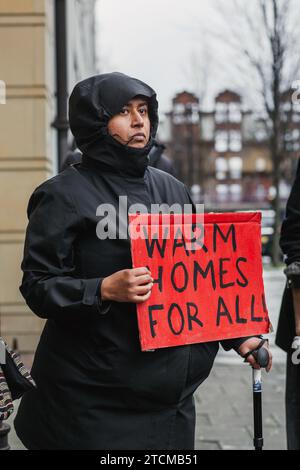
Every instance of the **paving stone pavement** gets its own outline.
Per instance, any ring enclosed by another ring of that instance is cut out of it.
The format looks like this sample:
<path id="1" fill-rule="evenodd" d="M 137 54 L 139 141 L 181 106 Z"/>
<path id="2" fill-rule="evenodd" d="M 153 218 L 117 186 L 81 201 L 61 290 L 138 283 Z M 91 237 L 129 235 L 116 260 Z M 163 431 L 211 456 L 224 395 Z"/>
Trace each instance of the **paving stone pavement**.
<path id="1" fill-rule="evenodd" d="M 243 363 L 240 357 L 233 351 L 226 352 L 220 349 L 212 371 L 209 377 L 197 391 L 195 395 L 197 416 L 196 425 L 196 449 L 204 449 L 242 450 L 253 449 L 253 415 L 252 392 L 252 374 L 251 367 Z M 285 278 L 281 269 L 265 269 L 264 276 L 266 299 L 270 318 L 275 332 L 268 336 L 273 356 L 273 367 L 269 374 L 263 372 L 263 421 L 264 449 L 286 449 L 285 411 L 284 404 L 285 376 L 285 368 L 286 354 L 277 347 L 274 343 L 282 294 L 285 282 Z"/>
<path id="2" fill-rule="evenodd" d="M 243 363 L 240 357 L 234 352 L 224 352 L 221 347 L 210 376 L 195 393 L 196 410 L 197 414 L 195 448 L 201 450 L 244 450 L 253 449 L 253 416 L 252 393 L 252 378 L 251 367 Z M 274 346 L 274 333 L 269 336 L 274 358 L 274 364 L 272 370 L 269 374 L 263 372 L 263 415 L 264 449 L 286 449 L 284 399 L 285 377 L 285 354 Z M 281 270 L 271 270 L 264 271 L 267 304 L 271 320 L 276 331 L 280 302 L 285 280 Z M 12 423 L 14 418 L 14 413 L 7 422 L 12 425 L 12 429 L 9 435 L 9 442 L 13 450 L 25 449 L 18 439 L 14 431 Z M 15 402 L 16 408 L 19 402 Z"/>
<path id="3" fill-rule="evenodd" d="M 195 395 L 197 416 L 196 421 L 196 449 L 205 450 L 213 449 L 232 450 L 244 450 L 253 449 L 253 415 L 252 392 L 252 376 L 251 367 L 245 364 L 222 364 L 215 364 L 210 376 L 206 381 L 197 391 Z M 284 398 L 285 376 L 285 366 L 277 363 L 269 374 L 263 372 L 263 421 L 264 449 L 286 449 Z"/>

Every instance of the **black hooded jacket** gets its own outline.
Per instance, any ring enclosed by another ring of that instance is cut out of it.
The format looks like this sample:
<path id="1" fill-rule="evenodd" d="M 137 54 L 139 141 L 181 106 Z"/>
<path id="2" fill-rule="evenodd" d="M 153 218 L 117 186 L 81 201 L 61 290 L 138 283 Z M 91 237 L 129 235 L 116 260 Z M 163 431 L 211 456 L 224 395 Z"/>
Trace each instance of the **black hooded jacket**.
<path id="1" fill-rule="evenodd" d="M 143 203 L 150 210 L 150 203 L 184 204 L 192 202 L 185 185 L 169 174 L 149 166 L 148 154 L 153 144 L 158 124 L 157 103 L 155 92 L 143 82 L 120 73 L 113 73 L 91 77 L 77 84 L 70 97 L 69 108 L 70 126 L 78 147 L 83 153 L 82 162 L 72 165 L 37 187 L 31 196 L 28 206 L 28 223 L 22 264 L 23 276 L 20 290 L 31 310 L 40 317 L 47 319 L 35 356 L 32 372 L 38 388 L 24 395 L 15 422 L 17 434 L 29 449 L 158 449 L 193 448 L 195 413 L 192 394 L 209 374 L 218 348 L 218 342 L 160 349 L 153 352 L 141 352 L 140 348 L 135 303 L 101 302 L 99 284 L 102 278 L 122 269 L 131 268 L 130 241 L 126 239 L 99 239 L 96 234 L 96 227 L 99 220 L 95 212 L 100 203 L 113 203 L 118 214 L 118 196 L 127 196 L 128 204 Z M 148 98 L 151 123 L 151 137 L 146 147 L 137 149 L 120 144 L 107 133 L 107 122 L 131 99 L 139 94 Z M 226 349 L 239 346 L 243 340 L 223 341 Z"/>

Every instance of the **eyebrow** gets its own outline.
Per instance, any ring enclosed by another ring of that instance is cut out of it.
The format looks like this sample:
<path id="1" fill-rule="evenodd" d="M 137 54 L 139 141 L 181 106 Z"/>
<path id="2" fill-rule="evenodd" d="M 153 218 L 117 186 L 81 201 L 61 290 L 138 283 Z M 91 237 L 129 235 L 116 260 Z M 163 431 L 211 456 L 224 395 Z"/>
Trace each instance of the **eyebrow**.
<path id="1" fill-rule="evenodd" d="M 138 104 L 139 108 L 140 106 L 144 106 L 147 105 L 148 107 L 148 103 L 149 102 L 145 101 Z M 132 104 L 128 103 L 126 104 L 122 107 L 129 106 L 127 107 L 132 107 Z"/>

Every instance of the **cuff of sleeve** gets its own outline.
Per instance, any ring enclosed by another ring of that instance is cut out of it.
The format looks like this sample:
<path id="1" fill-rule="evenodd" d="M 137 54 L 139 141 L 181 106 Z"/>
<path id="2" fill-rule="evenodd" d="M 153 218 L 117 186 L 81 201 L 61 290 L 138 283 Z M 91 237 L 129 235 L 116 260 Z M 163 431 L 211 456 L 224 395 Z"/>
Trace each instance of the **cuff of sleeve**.
<path id="1" fill-rule="evenodd" d="M 99 313 L 102 315 L 107 314 L 110 309 L 111 305 L 111 302 L 109 301 L 103 301 L 101 297 L 101 285 L 104 278 L 100 278 L 98 281 L 97 285 L 96 296 L 96 304 L 98 313 Z"/>
<path id="2" fill-rule="evenodd" d="M 95 313 L 99 314 L 106 314 L 109 310 L 112 302 L 106 301 L 102 301 L 101 296 L 101 285 L 103 278 L 92 278 L 90 279 L 84 279 L 85 287 L 83 297 L 82 304 L 86 306 L 90 306 Z"/>
<path id="3" fill-rule="evenodd" d="M 288 282 L 288 287 L 291 287 L 300 288 L 300 262 L 293 262 L 284 269 L 284 272 L 287 278 Z"/>
<path id="4" fill-rule="evenodd" d="M 230 349 L 234 349 L 236 352 L 242 344 L 248 339 L 253 338 L 251 337 L 256 337 L 261 339 L 263 337 L 260 335 L 252 335 L 254 336 L 249 336 L 245 337 L 237 338 L 226 340 L 221 341 L 222 346 L 225 351 L 229 351 Z"/>

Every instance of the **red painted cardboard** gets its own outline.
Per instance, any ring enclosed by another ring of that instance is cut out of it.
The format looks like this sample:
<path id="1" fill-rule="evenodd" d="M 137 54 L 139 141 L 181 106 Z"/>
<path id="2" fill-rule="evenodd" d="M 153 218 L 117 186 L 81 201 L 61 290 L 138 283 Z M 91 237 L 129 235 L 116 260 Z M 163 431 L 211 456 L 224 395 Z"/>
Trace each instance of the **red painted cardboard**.
<path id="1" fill-rule="evenodd" d="M 137 312 L 141 349 L 146 350 L 219 340 L 268 333 L 271 328 L 266 305 L 262 273 L 261 242 L 261 213 L 257 212 L 244 213 L 212 213 L 204 214 L 204 224 L 197 224 L 196 214 L 189 215 L 187 219 L 180 215 L 129 214 L 129 230 L 131 237 L 131 248 L 133 267 L 148 266 L 154 279 L 154 283 L 150 299 L 137 305 Z M 198 240 L 192 246 L 188 242 L 188 234 L 193 227 L 196 223 Z M 141 238 L 136 235 L 140 231 L 149 236 Z M 162 233 L 168 233 L 170 238 L 162 239 Z"/>

